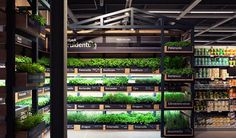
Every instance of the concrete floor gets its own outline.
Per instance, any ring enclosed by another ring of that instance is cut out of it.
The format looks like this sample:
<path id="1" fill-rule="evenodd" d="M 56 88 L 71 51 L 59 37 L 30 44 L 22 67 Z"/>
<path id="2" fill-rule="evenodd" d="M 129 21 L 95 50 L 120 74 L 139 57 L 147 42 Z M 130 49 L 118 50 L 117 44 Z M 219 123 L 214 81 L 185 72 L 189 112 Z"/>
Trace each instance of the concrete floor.
<path id="1" fill-rule="evenodd" d="M 90 130 L 76 131 L 68 130 L 68 138 L 160 138 L 160 132 L 158 131 L 102 131 Z M 195 134 L 195 138 L 236 138 L 236 131 L 196 131 Z M 50 138 L 50 134 L 49 135 L 48 133 L 47 138 Z"/>

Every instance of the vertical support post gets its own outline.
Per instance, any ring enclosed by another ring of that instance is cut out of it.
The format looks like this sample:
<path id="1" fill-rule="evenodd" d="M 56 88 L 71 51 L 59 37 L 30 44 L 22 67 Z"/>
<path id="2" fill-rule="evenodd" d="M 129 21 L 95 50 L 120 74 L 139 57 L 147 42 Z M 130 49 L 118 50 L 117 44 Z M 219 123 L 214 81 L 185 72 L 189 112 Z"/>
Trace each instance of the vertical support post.
<path id="1" fill-rule="evenodd" d="M 130 17 L 130 22 L 131 26 L 134 26 L 134 11 L 132 7 L 130 14 L 131 14 Z"/>
<path id="2" fill-rule="evenodd" d="M 193 49 L 193 55 L 191 57 L 191 63 L 193 70 L 195 67 L 195 63 L 194 52 L 195 54 L 194 41 L 195 41 L 194 38 L 194 27 L 192 27 L 191 30 L 191 41 Z M 191 84 L 191 100 L 193 103 L 193 108 L 194 106 L 194 102 L 195 94 L 194 86 L 195 82 L 193 81 Z M 194 117 L 195 119 L 194 112 L 194 108 L 192 110 L 191 117 L 191 127 L 193 130 L 193 137 L 194 135 Z M 193 71 L 193 78 L 195 81 L 195 71 Z"/>
<path id="3" fill-rule="evenodd" d="M 37 89 L 33 89 L 32 92 L 32 112 L 33 114 L 37 114 L 38 110 L 38 91 Z M 38 38 L 37 38 L 33 41 L 32 42 L 32 62 L 35 63 L 37 62 L 38 58 Z"/>
<path id="4" fill-rule="evenodd" d="M 164 135 L 164 90 L 165 84 L 164 75 L 162 74 L 164 70 L 164 55 L 165 57 L 164 50 L 164 36 L 165 38 L 164 33 L 164 18 L 161 18 L 160 23 L 161 21 L 160 25 L 161 23 L 161 39 L 160 37 L 161 43 L 161 64 L 160 71 L 162 75 L 161 76 L 161 127 L 160 125 L 161 131 L 161 137 L 165 136 Z"/>
<path id="5" fill-rule="evenodd" d="M 7 92 L 6 96 L 7 116 L 6 115 L 7 128 L 7 132 L 6 137 L 9 138 L 15 138 L 15 94 L 14 90 L 15 82 L 15 28 L 16 24 L 15 19 L 15 0 L 7 0 L 6 12 L 7 16 L 6 15 L 7 21 L 6 25 L 7 37 L 6 43 L 7 57 L 6 65 L 7 71 L 6 88 Z"/>
<path id="6" fill-rule="evenodd" d="M 100 26 L 103 26 L 104 24 L 104 20 L 102 16 L 100 19 Z"/>
<path id="7" fill-rule="evenodd" d="M 66 73 L 67 67 L 67 0 L 61 0 L 57 1 L 53 0 L 52 2 L 51 0 L 51 47 L 52 45 L 51 54 L 51 93 L 50 91 L 51 97 L 51 106 L 50 104 L 51 112 L 51 123 L 50 132 L 51 138 L 66 138 L 67 136 L 67 115 L 66 100 L 67 84 L 66 79 L 67 71 Z"/>
<path id="8" fill-rule="evenodd" d="M 38 0 L 32 0 L 32 14 L 38 15 Z"/>

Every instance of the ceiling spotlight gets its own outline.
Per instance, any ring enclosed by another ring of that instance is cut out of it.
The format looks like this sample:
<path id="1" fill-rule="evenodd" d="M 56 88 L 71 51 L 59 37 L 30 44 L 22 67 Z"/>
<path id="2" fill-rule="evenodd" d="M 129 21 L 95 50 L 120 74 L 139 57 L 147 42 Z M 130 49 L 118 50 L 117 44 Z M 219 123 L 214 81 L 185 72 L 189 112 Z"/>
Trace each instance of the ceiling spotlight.
<path id="1" fill-rule="evenodd" d="M 175 22 L 169 22 L 170 25 L 175 25 Z"/>

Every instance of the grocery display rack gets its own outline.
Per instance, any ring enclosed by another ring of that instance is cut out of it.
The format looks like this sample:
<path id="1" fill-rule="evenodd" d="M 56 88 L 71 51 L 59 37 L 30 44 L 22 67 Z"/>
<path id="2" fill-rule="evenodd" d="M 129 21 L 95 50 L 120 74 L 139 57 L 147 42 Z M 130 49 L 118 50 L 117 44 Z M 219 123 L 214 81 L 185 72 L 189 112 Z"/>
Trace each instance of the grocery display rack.
<path id="1" fill-rule="evenodd" d="M 219 46 L 202 46 L 204 47 L 198 46 L 200 47 L 195 47 L 195 62 L 196 72 L 195 89 L 196 93 L 195 102 L 195 126 L 197 130 L 215 130 L 219 131 L 230 130 L 235 130 L 234 120 L 235 116 L 235 91 L 234 87 L 235 75 L 235 58 L 234 60 L 235 54 L 235 47 L 225 46 L 217 47 Z"/>

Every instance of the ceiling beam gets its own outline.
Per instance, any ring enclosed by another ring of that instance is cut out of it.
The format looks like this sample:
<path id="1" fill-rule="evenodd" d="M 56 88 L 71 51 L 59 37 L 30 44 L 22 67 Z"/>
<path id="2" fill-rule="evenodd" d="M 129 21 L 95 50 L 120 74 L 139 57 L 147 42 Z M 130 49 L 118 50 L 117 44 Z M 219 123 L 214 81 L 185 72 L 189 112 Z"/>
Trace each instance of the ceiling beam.
<path id="1" fill-rule="evenodd" d="M 74 23 L 78 23 L 78 21 L 76 17 L 75 17 L 73 13 L 69 7 L 70 6 L 67 7 L 68 15 L 71 19 L 73 22 Z"/>
<path id="2" fill-rule="evenodd" d="M 42 4 L 42 6 L 46 8 L 48 10 L 50 10 L 50 4 L 45 0 L 40 0 L 40 4 Z"/>
<path id="3" fill-rule="evenodd" d="M 236 36 L 236 33 L 231 34 L 233 35 L 226 36 L 213 41 L 211 41 L 207 43 L 203 44 L 205 45 L 209 45 L 214 43 L 217 42 L 227 39 L 231 37 Z"/>
<path id="4" fill-rule="evenodd" d="M 181 12 L 181 13 L 176 19 L 176 20 L 180 20 L 182 18 L 188 13 L 196 6 L 202 1 L 200 0 L 194 0 L 185 10 Z"/>
<path id="5" fill-rule="evenodd" d="M 200 35 L 213 29 L 231 20 L 235 18 L 236 16 L 236 14 L 235 14 L 229 18 L 223 20 L 219 22 L 212 26 L 211 26 L 208 28 L 196 34 L 195 33 L 195 37 Z"/>

